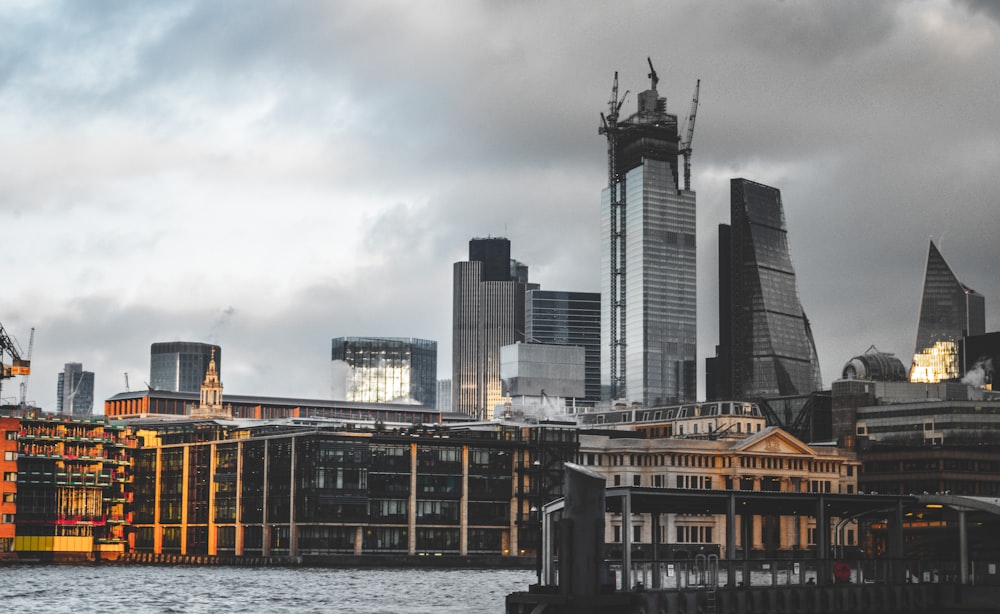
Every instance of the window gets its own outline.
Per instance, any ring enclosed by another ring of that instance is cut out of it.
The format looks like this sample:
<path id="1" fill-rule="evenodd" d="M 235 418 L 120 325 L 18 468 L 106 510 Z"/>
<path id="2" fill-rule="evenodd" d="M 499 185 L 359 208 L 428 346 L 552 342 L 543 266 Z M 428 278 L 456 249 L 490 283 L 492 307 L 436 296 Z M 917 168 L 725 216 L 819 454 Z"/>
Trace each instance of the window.
<path id="1" fill-rule="evenodd" d="M 617 543 L 621 541 L 621 526 L 613 526 L 613 539 L 612 541 Z"/>
<path id="2" fill-rule="evenodd" d="M 641 477 L 640 475 L 637 475 L 633 476 L 633 485 L 636 486 L 640 486 L 641 484 Z"/>
<path id="3" fill-rule="evenodd" d="M 3 514 L 2 517 L 2 522 L 5 524 L 10 524 L 14 523 L 15 519 L 14 514 Z"/>
<path id="4" fill-rule="evenodd" d="M 17 439 L 17 432 L 15 431 L 7 431 L 6 434 L 6 440 L 12 441 Z"/>
<path id="5" fill-rule="evenodd" d="M 7 493 L 3 493 L 3 497 L 2 501 L 5 503 L 14 503 L 16 500 L 16 493 L 9 492 Z"/>
<path id="6" fill-rule="evenodd" d="M 13 451 L 6 451 L 4 454 L 4 460 L 7 461 L 15 461 L 17 458 L 17 452 Z"/>
<path id="7" fill-rule="evenodd" d="M 620 486 L 621 484 L 621 476 L 620 474 L 616 474 L 615 476 L 614 474 L 614 485 L 616 486 Z"/>
<path id="8" fill-rule="evenodd" d="M 635 544 L 641 541 L 641 526 L 633 526 L 633 536 L 632 540 Z"/>
<path id="9" fill-rule="evenodd" d="M 17 473 L 15 472 L 5 472 L 4 475 L 4 481 L 9 482 L 16 482 L 17 480 Z"/>

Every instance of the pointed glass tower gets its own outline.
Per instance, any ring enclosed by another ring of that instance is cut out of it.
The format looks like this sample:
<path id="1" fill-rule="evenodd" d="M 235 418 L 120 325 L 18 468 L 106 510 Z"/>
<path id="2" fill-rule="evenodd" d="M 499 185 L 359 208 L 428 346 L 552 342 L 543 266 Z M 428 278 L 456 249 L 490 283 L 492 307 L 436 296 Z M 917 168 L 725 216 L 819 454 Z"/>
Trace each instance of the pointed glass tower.
<path id="1" fill-rule="evenodd" d="M 984 297 L 958 280 L 935 245 L 931 240 L 929 247 L 913 363 L 910 374 L 910 380 L 916 382 L 935 382 L 958 377 L 957 343 L 965 336 L 985 334 L 985 301 Z"/>

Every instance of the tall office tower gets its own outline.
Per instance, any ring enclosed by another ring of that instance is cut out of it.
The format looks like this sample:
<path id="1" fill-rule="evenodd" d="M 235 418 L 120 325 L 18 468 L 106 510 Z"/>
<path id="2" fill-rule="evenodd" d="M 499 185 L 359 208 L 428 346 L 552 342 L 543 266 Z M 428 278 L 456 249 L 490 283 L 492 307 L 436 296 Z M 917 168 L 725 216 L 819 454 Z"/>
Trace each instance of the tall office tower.
<path id="1" fill-rule="evenodd" d="M 519 263 L 513 264 L 510 258 L 510 241 L 505 238 L 476 238 L 469 242 L 469 261 L 454 263 L 452 385 L 452 411 L 465 413 L 478 419 L 492 419 L 494 407 L 503 401 L 500 374 L 500 347 L 524 340 L 525 320 L 525 283 L 515 278 L 512 273 L 516 270 L 518 277 L 527 281 L 527 267 Z"/>
<path id="2" fill-rule="evenodd" d="M 584 348 L 585 384 L 585 395 L 583 400 L 595 402 L 601 400 L 601 340 L 600 335 L 601 295 L 597 293 L 527 290 L 525 309 L 526 329 L 525 337 L 528 342 L 559 345 L 574 345 Z"/>
<path id="3" fill-rule="evenodd" d="M 150 376 L 149 385 L 153 390 L 184 392 L 199 392 L 213 358 L 213 350 L 217 371 L 220 377 L 222 372 L 221 346 L 197 342 L 178 342 L 155 342 L 151 346 Z"/>
<path id="4" fill-rule="evenodd" d="M 910 382 L 936 382 L 960 377 L 958 343 L 966 337 L 985 334 L 985 301 L 984 297 L 958 280 L 934 243 L 930 240 L 914 356 L 910 372 Z"/>
<path id="5" fill-rule="evenodd" d="M 452 405 L 451 401 L 452 387 L 451 379 L 437 380 L 437 396 L 435 408 L 442 412 L 452 412 Z"/>
<path id="6" fill-rule="evenodd" d="M 346 373 L 348 379 L 343 400 L 370 403 L 394 402 L 412 400 L 428 407 L 434 407 L 436 403 L 437 387 L 437 342 L 413 338 L 341 337 L 332 340 L 332 360 L 347 366 L 340 371 Z"/>
<path id="7" fill-rule="evenodd" d="M 799 299 L 795 275 L 790 256 L 780 190 L 744 179 L 731 179 L 731 226 L 719 225 L 719 320 L 720 342 L 713 369 L 711 359 L 705 371 L 714 371 L 714 384 L 707 381 L 706 396 L 710 399 L 749 399 L 806 394 L 822 388 L 822 379 L 812 331 Z"/>
<path id="8" fill-rule="evenodd" d="M 91 417 L 93 408 L 94 382 L 94 372 L 83 371 L 82 363 L 66 363 L 63 371 L 57 375 L 57 413 L 77 417 Z"/>
<path id="9" fill-rule="evenodd" d="M 667 112 L 667 100 L 656 92 L 658 78 L 650 63 L 651 88 L 638 95 L 638 112 L 619 122 L 617 73 L 609 111 L 599 131 L 608 139 L 609 183 L 602 193 L 602 382 L 609 398 L 626 398 L 652 405 L 682 402 L 696 399 L 696 197 L 689 187 L 689 159 L 697 97 L 697 89 L 683 142 L 678 131 L 677 116 Z M 685 182 L 680 183 L 678 156 L 684 156 Z"/>

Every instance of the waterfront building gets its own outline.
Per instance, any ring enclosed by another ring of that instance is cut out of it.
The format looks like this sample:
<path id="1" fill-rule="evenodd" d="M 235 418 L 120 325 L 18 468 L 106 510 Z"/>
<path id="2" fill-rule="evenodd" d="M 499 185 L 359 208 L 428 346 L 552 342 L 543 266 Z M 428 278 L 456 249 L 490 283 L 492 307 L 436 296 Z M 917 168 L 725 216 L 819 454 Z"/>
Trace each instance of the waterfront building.
<path id="1" fill-rule="evenodd" d="M 344 365 L 346 369 L 334 369 L 334 373 L 345 372 L 346 378 L 342 400 L 371 403 L 398 402 L 414 401 L 429 407 L 436 407 L 437 381 L 437 342 L 413 338 L 363 337 L 340 337 L 332 340 L 332 362 Z"/>
<path id="2" fill-rule="evenodd" d="M 584 349 L 585 371 L 585 390 L 579 401 L 594 403 L 601 400 L 601 306 L 600 293 L 554 291 L 536 289 L 527 291 L 525 304 L 526 340 L 533 343 L 579 346 Z"/>
<path id="3" fill-rule="evenodd" d="M 83 371 L 82 363 L 66 363 L 62 372 L 57 375 L 57 413 L 61 415 L 69 415 L 86 418 L 92 416 L 94 387 L 94 372 Z"/>
<path id="4" fill-rule="evenodd" d="M 469 261 L 454 263 L 453 312 L 452 392 L 452 410 L 480 419 L 491 419 L 495 408 L 503 403 L 500 373 L 500 350 L 502 346 L 525 341 L 525 298 L 527 275 L 527 266 L 510 259 L 510 241 L 505 238 L 477 238 L 469 241 Z"/>
<path id="5" fill-rule="evenodd" d="M 984 335 L 985 331 L 985 301 L 984 297 L 958 280 L 934 243 L 930 240 L 913 361 L 910 371 L 910 381 L 932 383 L 960 378 L 958 344 L 966 336 Z"/>
<path id="6" fill-rule="evenodd" d="M 15 435 L 17 443 L 16 503 L 14 549 L 18 557 L 45 561 L 116 560 L 125 552 L 128 537 L 126 529 L 130 519 L 125 504 L 131 497 L 131 463 L 128 447 L 136 445 L 123 426 L 108 424 L 102 419 L 50 415 L 38 417 L 21 417 Z M 6 440 L 12 431 L 4 433 Z"/>
<path id="7" fill-rule="evenodd" d="M 215 360 L 218 373 L 222 374 L 222 352 L 220 346 L 205 343 L 176 341 L 155 343 L 151 344 L 150 374 L 149 387 L 156 391 L 198 392 L 208 370 L 210 361 Z"/>
<path id="8" fill-rule="evenodd" d="M 835 493 L 856 492 L 859 464 L 853 452 L 830 446 L 807 445 L 778 427 L 766 427 L 764 417 L 755 403 L 718 402 L 658 408 L 635 408 L 617 412 L 601 412 L 589 420 L 590 413 L 579 416 L 586 422 L 580 436 L 580 464 L 605 475 L 608 485 L 679 489 Z M 666 558 L 692 558 L 697 554 L 718 554 L 731 558 L 749 547 L 752 558 L 802 556 L 816 545 L 815 519 L 796 516 L 757 517 L 752 527 L 750 544 L 739 541 L 727 550 L 725 517 L 712 515 L 661 514 L 655 519 L 649 514 L 633 514 L 627 521 L 619 514 L 610 514 L 606 523 L 606 539 L 610 556 L 620 553 L 625 531 L 640 558 L 651 556 L 654 542 Z M 852 525 L 845 535 L 845 546 L 858 546 L 857 534 Z M 735 535 L 744 535 L 741 527 Z"/>
<path id="9" fill-rule="evenodd" d="M 329 418 L 400 424 L 437 424 L 443 421 L 442 411 L 420 405 L 396 403 L 361 403 L 323 399 L 312 399 L 226 394 L 225 405 L 235 419 Z M 182 417 L 190 415 L 190 407 L 200 401 L 200 393 L 143 390 L 119 393 L 105 401 L 104 412 L 109 418 L 123 419 L 153 416 L 169 416 Z"/>
<path id="10" fill-rule="evenodd" d="M 144 420 L 132 422 L 143 445 L 135 451 L 135 551 L 141 553 L 222 556 L 300 557 L 307 562 L 338 555 L 467 555 L 510 556 L 533 555 L 538 538 L 538 510 L 543 503 L 562 495 L 562 464 L 577 457 L 577 429 L 563 426 L 482 424 L 447 429 L 358 427 L 349 423 L 320 420 L 266 421 L 242 425 L 212 420 Z"/>
<path id="11" fill-rule="evenodd" d="M 14 545 L 17 486 L 17 477 L 18 435 L 20 431 L 20 421 L 17 417 L 0 416 L 0 560 L 12 557 Z"/>
<path id="12" fill-rule="evenodd" d="M 795 274 L 791 259 L 781 195 L 778 189 L 744 179 L 731 179 L 731 225 L 719 225 L 719 344 L 716 357 L 707 363 L 706 397 L 710 399 L 745 399 L 806 395 L 823 387 L 815 344 L 810 326 L 799 299 Z"/>

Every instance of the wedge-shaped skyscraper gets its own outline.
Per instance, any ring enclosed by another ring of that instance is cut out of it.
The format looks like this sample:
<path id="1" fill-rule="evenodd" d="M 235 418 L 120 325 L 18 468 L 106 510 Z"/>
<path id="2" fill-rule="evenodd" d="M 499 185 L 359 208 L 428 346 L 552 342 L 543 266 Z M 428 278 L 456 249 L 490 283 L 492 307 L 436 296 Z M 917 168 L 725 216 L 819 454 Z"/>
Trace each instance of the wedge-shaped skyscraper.
<path id="1" fill-rule="evenodd" d="M 813 335 L 799 299 L 795 274 L 791 261 L 781 195 L 778 189 L 743 179 L 731 179 L 731 225 L 719 225 L 719 282 L 720 342 L 717 358 L 709 360 L 706 396 L 710 399 L 748 399 L 807 394 L 823 386 Z"/>
<path id="2" fill-rule="evenodd" d="M 985 334 L 985 301 L 984 297 L 958 280 L 935 245 L 931 240 L 929 247 L 913 363 L 910 373 L 910 380 L 916 382 L 935 382 L 958 377 L 958 342 L 967 336 Z"/>

